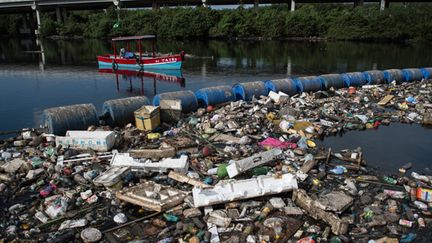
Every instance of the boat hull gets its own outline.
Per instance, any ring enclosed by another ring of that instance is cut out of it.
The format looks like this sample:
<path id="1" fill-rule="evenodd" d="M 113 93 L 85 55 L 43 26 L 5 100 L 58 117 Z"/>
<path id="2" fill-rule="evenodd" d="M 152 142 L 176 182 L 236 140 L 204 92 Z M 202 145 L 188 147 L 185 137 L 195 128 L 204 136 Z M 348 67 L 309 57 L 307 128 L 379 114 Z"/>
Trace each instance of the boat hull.
<path id="1" fill-rule="evenodd" d="M 182 69 L 182 61 L 183 59 L 181 55 L 173 55 L 161 57 L 149 58 L 142 58 L 138 64 L 138 59 L 130 58 L 132 59 L 119 58 L 115 58 L 111 55 L 106 56 L 97 56 L 99 68 L 111 68 L 115 70 L 119 69 L 124 70 L 129 70 L 152 69 Z"/>

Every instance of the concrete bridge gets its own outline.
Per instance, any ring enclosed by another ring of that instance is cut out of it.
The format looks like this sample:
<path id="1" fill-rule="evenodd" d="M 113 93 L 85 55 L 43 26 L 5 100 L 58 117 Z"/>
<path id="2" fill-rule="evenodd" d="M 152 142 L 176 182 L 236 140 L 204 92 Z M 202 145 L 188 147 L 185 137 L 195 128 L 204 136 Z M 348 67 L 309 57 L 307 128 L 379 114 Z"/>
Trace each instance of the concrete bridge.
<path id="1" fill-rule="evenodd" d="M 228 5 L 251 4 L 257 6 L 260 4 L 288 4 L 293 12 L 297 3 L 353 3 L 355 7 L 367 3 L 379 3 L 380 9 L 383 10 L 389 6 L 390 2 L 432 2 L 432 0 L 414 0 L 410 1 L 404 0 L 0 0 L 0 14 L 23 13 L 26 21 L 30 22 L 30 26 L 35 26 L 37 35 L 41 22 L 40 11 L 56 11 L 57 21 L 62 23 L 62 19 L 66 19 L 66 11 L 71 10 L 81 10 L 104 9 L 113 6 L 118 9 L 123 8 L 145 8 L 149 7 L 156 9 L 162 6 L 199 6 Z M 31 24 L 34 18 L 32 14 L 36 14 L 36 24 Z"/>

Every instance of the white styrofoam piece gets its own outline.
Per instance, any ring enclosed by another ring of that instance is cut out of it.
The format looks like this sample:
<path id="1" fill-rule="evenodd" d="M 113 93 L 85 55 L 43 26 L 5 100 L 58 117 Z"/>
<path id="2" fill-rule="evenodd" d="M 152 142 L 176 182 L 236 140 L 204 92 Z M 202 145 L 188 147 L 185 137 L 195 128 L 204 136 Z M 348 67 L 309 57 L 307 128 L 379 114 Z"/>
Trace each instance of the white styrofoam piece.
<path id="1" fill-rule="evenodd" d="M 188 170 L 189 166 L 188 161 L 188 157 L 185 155 L 181 155 L 180 158 L 174 159 L 176 158 L 166 158 L 159 162 L 152 162 L 151 160 L 147 160 L 144 164 L 145 168 L 145 170 L 155 172 L 166 172 L 170 169 L 180 173 L 186 174 Z"/>
<path id="2" fill-rule="evenodd" d="M 211 243 L 220 243 L 220 237 L 219 239 L 218 229 L 216 225 L 211 223 L 207 223 L 207 228 L 210 233 L 211 233 L 210 242 Z M 210 206 L 208 206 L 204 208 L 204 214 L 206 215 L 213 211 L 213 208 Z"/>
<path id="3" fill-rule="evenodd" d="M 271 161 L 274 160 L 283 153 L 283 151 L 279 149 L 271 149 L 271 150 L 259 153 L 249 157 L 241 160 L 235 161 L 227 166 L 227 172 L 229 177 L 232 178 L 248 170 Z"/>
<path id="4" fill-rule="evenodd" d="M 148 172 L 166 172 L 169 170 L 173 170 L 177 172 L 185 174 L 188 170 L 189 165 L 188 162 L 188 157 L 185 155 L 181 155 L 180 158 L 167 158 L 162 160 L 158 162 L 152 162 L 151 160 L 147 160 L 144 162 L 140 162 L 140 160 L 132 158 L 129 153 L 114 153 L 113 157 L 110 164 L 113 167 L 129 167 L 133 170 L 142 170 Z"/>
<path id="5" fill-rule="evenodd" d="M 108 187 L 109 187 L 120 181 L 122 175 L 131 169 L 128 167 L 112 167 L 107 170 L 98 176 L 94 179 L 93 178 L 93 183 L 96 185 L 102 185 Z"/>
<path id="6" fill-rule="evenodd" d="M 289 96 L 286 94 L 280 91 L 278 93 L 271 91 L 270 91 L 268 96 L 269 96 L 270 99 L 277 103 L 278 102 L 282 99 L 287 99 Z"/>
<path id="7" fill-rule="evenodd" d="M 259 177 L 243 180 L 225 180 L 221 181 L 212 188 L 205 188 L 205 189 L 196 187 L 192 190 L 194 202 L 194 206 L 197 207 L 212 205 L 226 202 L 251 198 L 267 195 L 276 194 L 299 188 L 295 176 L 291 174 L 284 174 L 280 177 L 268 176 L 257 176 Z"/>
<path id="8" fill-rule="evenodd" d="M 85 149 L 90 148 L 97 151 L 108 151 L 114 146 L 115 140 L 115 133 L 112 131 L 67 131 L 66 136 L 56 136 L 56 146 L 60 145 L 78 149 Z"/>

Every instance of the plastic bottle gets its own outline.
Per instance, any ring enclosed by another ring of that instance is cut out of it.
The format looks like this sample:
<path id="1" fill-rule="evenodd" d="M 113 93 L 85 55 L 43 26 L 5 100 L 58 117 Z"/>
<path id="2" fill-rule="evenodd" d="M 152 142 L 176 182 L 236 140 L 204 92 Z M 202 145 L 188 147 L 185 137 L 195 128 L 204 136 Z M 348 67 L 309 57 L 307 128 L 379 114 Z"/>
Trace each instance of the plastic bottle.
<path id="1" fill-rule="evenodd" d="M 241 241 L 239 242 L 247 242 L 247 237 L 254 234 L 253 233 L 253 232 L 255 228 L 255 225 L 254 224 L 250 224 L 246 226 L 242 232 Z"/>
<path id="2" fill-rule="evenodd" d="M 229 165 L 225 164 L 222 164 L 218 166 L 217 169 L 217 175 L 219 179 L 221 179 L 228 176 L 227 167 Z"/>
<path id="3" fill-rule="evenodd" d="M 405 226 L 406 227 L 411 228 L 413 224 L 413 222 L 408 220 L 402 219 L 399 220 L 399 225 Z"/>
<path id="4" fill-rule="evenodd" d="M 273 209 L 273 206 L 269 203 L 267 203 L 261 211 L 260 215 L 258 216 L 257 216 L 256 220 L 259 221 L 263 221 L 269 214 Z"/>
<path id="5" fill-rule="evenodd" d="M 410 197 L 411 201 L 415 201 L 416 199 L 416 190 L 417 192 L 416 188 L 412 187 L 410 189 Z"/>
<path id="6" fill-rule="evenodd" d="M 417 220 L 419 227 L 423 228 L 426 227 L 425 220 L 422 218 L 418 218 Z"/>
<path id="7" fill-rule="evenodd" d="M 393 185 L 397 184 L 397 180 L 393 178 L 385 176 L 384 176 L 383 180 L 387 183 L 389 184 L 393 184 Z"/>
<path id="8" fill-rule="evenodd" d="M 281 238 L 283 234 L 282 233 L 283 230 L 281 225 L 275 225 L 273 228 L 273 229 L 275 233 L 275 239 L 276 241 L 280 239 Z"/>
<path id="9" fill-rule="evenodd" d="M 424 203 L 419 201 L 414 201 L 414 205 L 418 208 L 422 210 L 427 210 L 428 206 Z"/>
<path id="10" fill-rule="evenodd" d="M 421 175 L 415 172 L 412 172 L 411 175 L 414 179 L 420 180 L 425 182 L 429 182 L 430 181 L 428 177 L 423 175 Z"/>
<path id="11" fill-rule="evenodd" d="M 430 189 L 421 188 L 417 188 L 416 197 L 418 199 L 427 202 L 432 202 L 432 190 Z"/>
<path id="12" fill-rule="evenodd" d="M 54 184 L 50 184 L 48 185 L 41 190 L 40 193 L 41 196 L 44 197 L 48 196 L 51 192 L 55 190 L 58 187 Z"/>
<path id="13" fill-rule="evenodd" d="M 167 221 L 172 222 L 178 222 L 179 218 L 177 216 L 170 214 L 163 214 L 163 216 Z"/>
<path id="14" fill-rule="evenodd" d="M 262 175 L 266 175 L 270 170 L 270 168 L 265 166 L 258 166 L 260 167 L 253 168 L 252 171 L 252 175 L 257 176 Z"/>

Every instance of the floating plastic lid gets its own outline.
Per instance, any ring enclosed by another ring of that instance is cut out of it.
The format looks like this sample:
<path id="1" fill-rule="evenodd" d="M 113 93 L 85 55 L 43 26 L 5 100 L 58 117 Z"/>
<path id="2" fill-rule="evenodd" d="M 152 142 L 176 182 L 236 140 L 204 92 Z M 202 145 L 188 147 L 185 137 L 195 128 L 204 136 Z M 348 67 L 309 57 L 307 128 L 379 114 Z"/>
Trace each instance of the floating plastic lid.
<path id="1" fill-rule="evenodd" d="M 98 229 L 90 227 L 88 228 L 87 228 L 82 231 L 81 232 L 81 237 L 84 242 L 88 243 L 92 242 L 96 242 L 100 241 L 102 237 L 102 233 Z"/>

